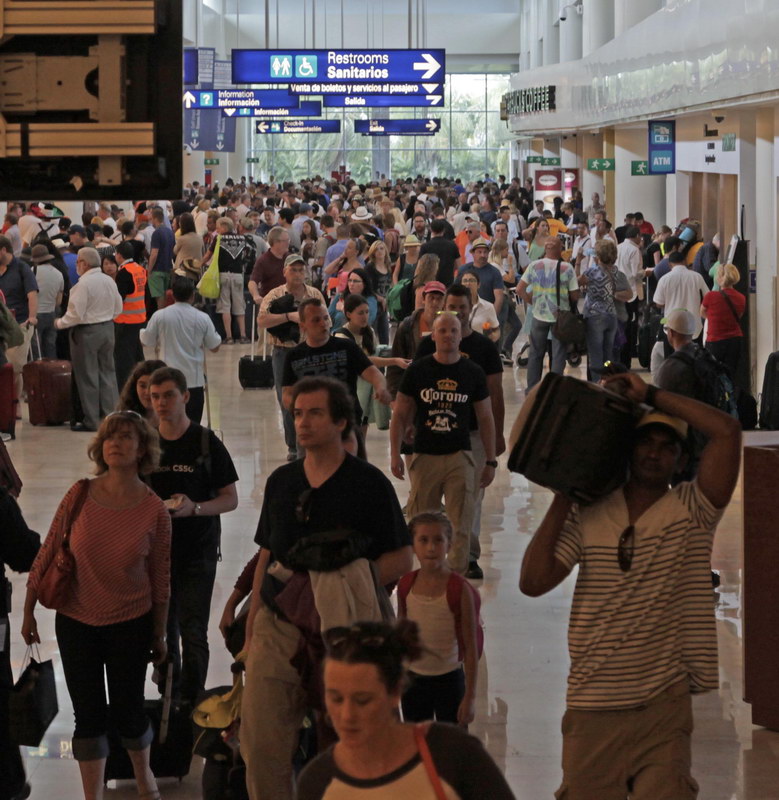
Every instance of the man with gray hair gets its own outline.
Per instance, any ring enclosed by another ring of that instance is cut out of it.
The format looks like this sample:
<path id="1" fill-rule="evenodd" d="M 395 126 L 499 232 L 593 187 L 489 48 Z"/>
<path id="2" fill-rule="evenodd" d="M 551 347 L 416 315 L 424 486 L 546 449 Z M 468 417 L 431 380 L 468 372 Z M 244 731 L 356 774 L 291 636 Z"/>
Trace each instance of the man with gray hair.
<path id="1" fill-rule="evenodd" d="M 57 329 L 69 329 L 70 349 L 73 373 L 84 414 L 83 422 L 71 422 L 71 429 L 79 431 L 96 431 L 102 418 L 113 410 L 118 400 L 114 358 L 114 318 L 121 314 L 123 307 L 122 299 L 114 280 L 102 272 L 99 253 L 92 247 L 84 247 L 78 250 L 76 266 L 80 279 L 71 291 L 66 313 L 54 322 Z"/>

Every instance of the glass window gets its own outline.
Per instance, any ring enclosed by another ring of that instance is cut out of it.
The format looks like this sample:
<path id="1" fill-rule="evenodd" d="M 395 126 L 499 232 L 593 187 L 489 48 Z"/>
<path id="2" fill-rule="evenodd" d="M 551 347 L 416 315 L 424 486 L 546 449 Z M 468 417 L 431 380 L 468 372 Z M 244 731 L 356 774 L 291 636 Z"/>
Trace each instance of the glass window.
<path id="1" fill-rule="evenodd" d="M 464 110 L 486 110 L 486 74 L 452 74 L 451 79 L 451 97 L 450 106 L 453 111 Z"/>

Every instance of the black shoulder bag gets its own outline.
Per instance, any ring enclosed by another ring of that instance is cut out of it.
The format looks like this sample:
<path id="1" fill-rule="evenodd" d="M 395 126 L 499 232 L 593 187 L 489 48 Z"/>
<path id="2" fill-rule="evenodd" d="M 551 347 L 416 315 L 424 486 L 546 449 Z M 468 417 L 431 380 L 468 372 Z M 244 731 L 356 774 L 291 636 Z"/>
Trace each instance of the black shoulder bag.
<path id="1" fill-rule="evenodd" d="M 558 260 L 556 267 L 556 303 L 557 307 L 556 320 L 552 329 L 552 335 L 564 346 L 578 349 L 586 345 L 586 336 L 585 321 L 574 311 L 560 309 L 560 285 L 562 260 Z"/>

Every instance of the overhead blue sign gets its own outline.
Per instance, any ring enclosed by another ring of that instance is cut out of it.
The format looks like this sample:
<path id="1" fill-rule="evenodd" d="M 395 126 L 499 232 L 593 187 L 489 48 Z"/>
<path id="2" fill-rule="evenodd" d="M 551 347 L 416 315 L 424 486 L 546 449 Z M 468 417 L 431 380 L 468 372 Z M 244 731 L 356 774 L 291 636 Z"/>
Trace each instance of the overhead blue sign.
<path id="1" fill-rule="evenodd" d="M 441 83 L 349 83 L 322 83 L 312 82 L 310 83 L 290 83 L 288 89 L 290 94 L 304 94 L 343 95 L 354 94 L 363 95 L 368 94 L 405 95 L 443 95 L 445 86 Z"/>
<path id="2" fill-rule="evenodd" d="M 184 75 L 183 84 L 190 86 L 208 84 L 212 84 L 214 80 L 215 48 L 185 48 L 183 52 L 183 71 Z"/>
<path id="3" fill-rule="evenodd" d="M 410 50 L 400 49 L 368 50 L 287 50 L 279 48 L 272 50 L 233 49 L 232 53 L 233 83 L 288 83 L 299 81 L 319 83 L 348 82 L 392 83 L 405 82 L 413 83 L 434 81 L 442 84 L 445 74 L 445 49 Z"/>
<path id="4" fill-rule="evenodd" d="M 374 119 L 370 120 L 354 120 L 354 132 L 370 135 L 429 135 L 438 132 L 441 126 L 441 119 Z"/>
<path id="5" fill-rule="evenodd" d="M 319 119 L 317 120 L 262 120 L 257 122 L 255 128 L 257 133 L 262 134 L 282 134 L 323 133 L 341 133 L 341 124 L 340 120 L 331 120 Z"/>
<path id="6" fill-rule="evenodd" d="M 405 96 L 385 95 L 336 95 L 323 97 L 324 108 L 374 107 L 443 107 L 444 103 L 441 95 L 424 96 L 420 95 Z"/>
<path id="7" fill-rule="evenodd" d="M 266 108 L 226 108 L 222 109 L 222 114 L 226 116 L 251 117 L 262 117 L 266 118 L 275 117 L 313 117 L 320 116 L 322 112 L 322 105 L 321 101 L 300 101 L 298 108 L 274 108 L 270 107 Z"/>
<path id="8" fill-rule="evenodd" d="M 216 110 L 193 109 L 184 110 L 184 123 L 183 127 L 184 139 L 184 144 L 197 151 L 212 151 L 235 152 L 236 130 L 235 120 L 225 117 Z"/>
<path id="9" fill-rule="evenodd" d="M 298 97 L 282 90 L 259 90 L 230 88 L 226 89 L 205 91 L 191 90 L 186 90 L 183 95 L 183 103 L 185 108 L 205 108 L 209 109 L 254 107 L 281 108 L 296 108 L 300 105 Z"/>
<path id="10" fill-rule="evenodd" d="M 675 121 L 659 120 L 649 120 L 648 125 L 648 175 L 665 175 L 675 173 L 676 140 L 675 133 Z"/>

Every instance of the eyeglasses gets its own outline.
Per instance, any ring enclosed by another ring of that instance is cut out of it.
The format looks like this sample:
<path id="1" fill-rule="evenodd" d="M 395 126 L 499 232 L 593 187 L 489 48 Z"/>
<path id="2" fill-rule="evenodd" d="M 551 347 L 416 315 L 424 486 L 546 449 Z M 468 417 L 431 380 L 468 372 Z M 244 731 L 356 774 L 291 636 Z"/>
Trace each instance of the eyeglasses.
<path id="1" fill-rule="evenodd" d="M 123 410 L 111 412 L 105 416 L 106 418 L 114 416 L 123 416 L 132 418 L 136 418 L 139 420 L 143 420 L 142 415 L 137 412 L 133 410 Z"/>
<path id="2" fill-rule="evenodd" d="M 634 548 L 635 530 L 633 525 L 629 525 L 621 534 L 618 543 L 617 557 L 620 569 L 624 572 L 628 572 L 631 568 L 634 552 Z"/>
<path id="3" fill-rule="evenodd" d="M 309 487 L 301 492 L 298 498 L 295 508 L 295 517 L 298 523 L 309 523 L 311 512 L 312 496 L 315 487 Z"/>
<path id="4" fill-rule="evenodd" d="M 341 649 L 349 645 L 356 645 L 373 648 L 382 647 L 386 642 L 387 636 L 373 630 L 368 631 L 356 625 L 349 627 L 334 627 L 324 633 L 324 639 L 329 651 L 336 656 Z"/>

